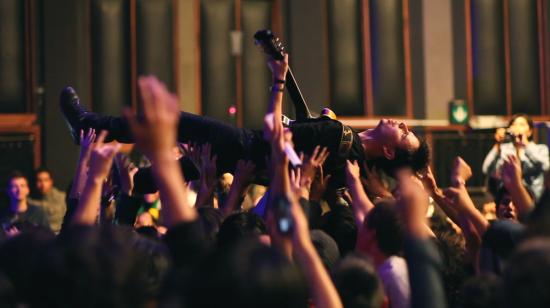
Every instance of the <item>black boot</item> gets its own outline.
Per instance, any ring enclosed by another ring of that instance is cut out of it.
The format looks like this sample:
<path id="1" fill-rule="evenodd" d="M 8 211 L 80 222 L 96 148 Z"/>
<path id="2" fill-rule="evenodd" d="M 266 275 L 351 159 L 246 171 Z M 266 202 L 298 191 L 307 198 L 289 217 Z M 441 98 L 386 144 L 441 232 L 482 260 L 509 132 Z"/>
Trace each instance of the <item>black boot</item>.
<path id="1" fill-rule="evenodd" d="M 88 112 L 81 104 L 77 94 L 73 88 L 67 85 L 62 91 L 60 95 L 60 105 L 61 111 L 68 126 L 74 143 L 78 145 L 80 144 L 80 130 L 85 128 L 82 125 L 82 121 Z"/>
<path id="2" fill-rule="evenodd" d="M 86 130 L 91 128 L 95 128 L 97 135 L 101 130 L 105 130 L 109 133 L 106 138 L 105 142 L 116 140 L 123 143 L 133 143 L 133 139 L 130 132 L 125 118 L 107 116 L 103 116 L 89 111 L 82 105 L 76 92 L 72 87 L 68 86 L 62 90 L 60 97 L 60 105 L 61 111 L 70 130 L 71 136 L 76 145 L 80 145 L 80 130 Z"/>

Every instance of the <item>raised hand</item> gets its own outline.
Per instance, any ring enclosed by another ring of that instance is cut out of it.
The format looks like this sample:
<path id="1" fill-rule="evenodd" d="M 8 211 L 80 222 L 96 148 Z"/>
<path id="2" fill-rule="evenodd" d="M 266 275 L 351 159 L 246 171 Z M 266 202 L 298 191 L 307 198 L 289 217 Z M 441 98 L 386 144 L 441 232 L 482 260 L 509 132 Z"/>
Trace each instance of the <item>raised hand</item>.
<path id="1" fill-rule="evenodd" d="M 453 168 L 451 174 L 451 182 L 453 186 L 464 185 L 468 179 L 472 177 L 472 171 L 470 167 L 461 157 L 458 156 L 454 159 L 453 164 Z"/>
<path id="2" fill-rule="evenodd" d="M 519 160 L 516 155 L 508 155 L 504 161 L 501 168 L 501 176 L 504 186 L 509 190 L 513 190 L 517 186 L 522 184 L 522 175 L 521 164 Z"/>
<path id="3" fill-rule="evenodd" d="M 311 181 L 312 181 L 317 171 L 324 163 L 330 154 L 326 146 L 321 149 L 321 146 L 316 146 L 313 152 L 310 157 L 306 157 L 306 159 L 302 159 L 303 163 L 301 168 L 301 172 L 303 184 L 307 184 L 311 185 Z M 309 183 L 305 182 L 309 181 Z"/>
<path id="4" fill-rule="evenodd" d="M 172 148 L 176 145 L 177 135 L 177 127 L 179 120 L 179 110 L 177 97 L 169 92 L 164 84 L 159 81 L 155 76 L 139 78 L 138 82 L 143 114 L 138 118 L 132 110 L 127 107 L 124 111 L 124 115 L 127 119 L 132 133 L 139 148 L 153 161 L 163 158 L 167 158 L 172 159 L 171 154 Z"/>
<path id="5" fill-rule="evenodd" d="M 120 177 L 119 178 L 121 185 L 121 191 L 131 197 L 134 185 L 133 177 L 137 173 L 138 169 L 130 160 L 128 156 L 120 153 L 115 156 L 115 163 L 119 172 Z"/>
<path id="6" fill-rule="evenodd" d="M 285 54 L 284 59 L 282 60 L 276 60 L 269 56 L 268 65 L 272 73 L 274 79 L 285 80 L 289 67 L 288 62 L 288 54 Z"/>
<path id="7" fill-rule="evenodd" d="M 103 143 L 107 135 L 107 131 L 102 131 L 96 141 L 93 147 L 90 158 L 88 174 L 88 179 L 104 181 L 109 174 L 113 162 L 113 158 L 120 148 L 122 146 L 119 144 L 105 144 Z"/>
<path id="8" fill-rule="evenodd" d="M 317 173 L 311 185 L 310 194 L 310 200 L 316 201 L 320 201 L 328 185 L 329 179 L 330 181 L 331 176 L 330 174 L 325 176 L 324 175 L 323 167 L 321 165 L 318 169 Z"/>
<path id="9" fill-rule="evenodd" d="M 96 133 L 95 129 L 91 128 L 90 128 L 85 132 L 84 130 L 80 130 L 80 138 L 81 154 L 84 153 L 88 153 L 91 149 L 92 145 L 96 138 Z"/>
<path id="10" fill-rule="evenodd" d="M 209 187 L 215 187 L 217 179 L 217 168 L 216 163 L 217 159 L 217 155 L 211 155 L 211 151 L 212 147 L 210 143 L 206 143 L 201 146 L 200 153 L 201 177 L 201 183 Z"/>

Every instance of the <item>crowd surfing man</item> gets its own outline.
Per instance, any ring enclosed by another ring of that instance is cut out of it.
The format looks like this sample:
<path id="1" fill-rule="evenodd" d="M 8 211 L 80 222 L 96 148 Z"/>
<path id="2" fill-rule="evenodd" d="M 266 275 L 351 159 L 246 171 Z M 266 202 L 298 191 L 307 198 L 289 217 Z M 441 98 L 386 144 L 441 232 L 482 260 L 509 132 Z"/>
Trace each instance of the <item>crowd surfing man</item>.
<path id="1" fill-rule="evenodd" d="M 426 168 L 429 158 L 429 150 L 425 141 L 419 139 L 404 123 L 389 119 L 382 119 L 375 128 L 358 132 L 338 121 L 327 117 L 316 118 L 293 122 L 289 127 L 296 152 L 312 153 L 316 146 L 326 147 L 330 154 L 324 165 L 324 173 L 331 175 L 329 185 L 335 188 L 346 186 L 344 172 L 346 160 L 357 161 L 362 168 L 365 162 L 370 166 L 374 165 L 391 175 L 398 167 L 409 166 L 416 171 Z M 235 127 L 207 117 L 181 112 L 178 130 L 178 141 L 182 143 L 194 142 L 199 144 L 208 143 L 212 144 L 212 155 L 217 155 L 217 170 L 219 174 L 234 172 L 238 159 L 251 160 L 256 166 L 256 181 L 260 183 L 262 178 L 266 178 L 267 171 L 266 160 L 270 152 L 270 145 L 264 140 L 262 131 Z M 97 131 L 108 130 L 108 139 L 124 143 L 133 143 L 134 139 L 128 125 L 127 117 L 119 117 L 105 116 L 90 112 L 83 107 L 74 89 L 67 86 L 60 95 L 61 110 L 70 129 L 74 141 L 78 144 L 81 130 L 93 129 Z M 268 112 L 276 118 L 281 118 L 285 76 L 288 70 L 288 54 L 284 59 L 279 61 L 270 58 L 268 64 L 272 72 L 273 82 Z M 150 92 L 155 100 L 155 91 Z"/>

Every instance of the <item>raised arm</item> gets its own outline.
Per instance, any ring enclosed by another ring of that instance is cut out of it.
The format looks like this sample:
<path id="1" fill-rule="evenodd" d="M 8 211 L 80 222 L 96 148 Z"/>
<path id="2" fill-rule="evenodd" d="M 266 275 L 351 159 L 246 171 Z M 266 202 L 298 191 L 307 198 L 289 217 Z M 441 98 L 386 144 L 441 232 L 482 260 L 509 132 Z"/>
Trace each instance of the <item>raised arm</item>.
<path id="1" fill-rule="evenodd" d="M 365 218 L 370 211 L 375 207 L 368 197 L 362 186 L 360 178 L 360 169 L 356 161 L 352 162 L 348 161 L 346 163 L 346 182 L 351 194 L 353 202 L 352 207 L 358 229 L 362 228 Z"/>
<path id="2" fill-rule="evenodd" d="M 78 199 L 82 193 L 85 184 L 88 165 L 90 157 L 92 150 L 92 146 L 96 138 L 96 131 L 92 128 L 91 128 L 85 132 L 82 129 L 80 132 L 80 153 L 75 174 L 69 195 L 69 198 Z"/>
<path id="3" fill-rule="evenodd" d="M 72 224 L 91 225 L 95 224 L 100 209 L 101 193 L 103 185 L 110 171 L 113 161 L 114 156 L 121 146 L 118 144 L 104 144 L 103 142 L 107 134 L 107 131 L 102 131 L 97 139 L 90 156 L 90 165 L 86 182 L 79 200 L 78 206 L 72 218 Z"/>
<path id="4" fill-rule="evenodd" d="M 534 201 L 529 193 L 523 184 L 522 175 L 521 164 L 516 155 L 509 155 L 504 162 L 501 170 L 502 180 L 504 185 L 509 193 L 514 204 L 518 211 L 518 216 L 521 220 L 527 217 L 534 207 Z"/>
<path id="5" fill-rule="evenodd" d="M 176 145 L 179 117 L 178 98 L 169 92 L 164 85 L 154 77 L 141 77 L 138 82 L 143 114 L 139 119 L 133 111 L 128 108 L 124 110 L 124 114 L 127 119 L 137 145 L 152 162 L 152 172 L 159 189 L 160 197 L 163 207 L 162 213 L 166 227 L 172 227 L 180 223 L 194 221 L 197 217 L 196 210 L 188 203 L 187 192 L 188 188 L 184 181 L 182 173 L 177 161 L 173 157 L 172 149 Z"/>

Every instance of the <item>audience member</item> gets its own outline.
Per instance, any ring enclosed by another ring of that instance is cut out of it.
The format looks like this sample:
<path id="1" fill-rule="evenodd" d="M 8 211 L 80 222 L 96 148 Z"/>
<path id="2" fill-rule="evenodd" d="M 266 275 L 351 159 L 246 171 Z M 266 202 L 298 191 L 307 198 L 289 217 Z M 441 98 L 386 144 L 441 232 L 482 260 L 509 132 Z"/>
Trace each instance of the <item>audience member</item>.
<path id="1" fill-rule="evenodd" d="M 65 202 L 66 196 L 65 192 L 61 191 L 55 187 L 51 172 L 48 169 L 40 168 L 35 173 L 36 192 L 28 201 L 43 208 L 47 216 L 50 228 L 56 233 L 59 233 L 66 210 L 66 204 Z"/>

